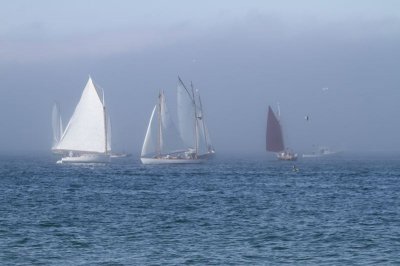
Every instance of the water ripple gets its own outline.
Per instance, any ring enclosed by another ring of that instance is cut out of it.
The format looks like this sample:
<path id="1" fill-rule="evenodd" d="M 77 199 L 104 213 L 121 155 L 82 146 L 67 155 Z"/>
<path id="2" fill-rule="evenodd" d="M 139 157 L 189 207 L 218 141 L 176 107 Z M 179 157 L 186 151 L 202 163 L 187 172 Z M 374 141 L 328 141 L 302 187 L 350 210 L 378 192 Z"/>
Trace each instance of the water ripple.
<path id="1" fill-rule="evenodd" d="M 230 160 L 218 159 L 205 165 L 159 166 L 144 166 L 130 159 L 106 165 L 57 165 L 52 158 L 28 157 L 8 157 L 1 158 L 0 171 L 0 261 L 5 265 L 158 265 L 195 264 L 199 265 L 284 264 L 326 265 L 359 264 L 400 264 L 400 172 L 399 161 L 345 160 L 301 161 L 296 164 L 300 172 L 292 172 L 292 164 L 256 159 L 236 159 Z"/>

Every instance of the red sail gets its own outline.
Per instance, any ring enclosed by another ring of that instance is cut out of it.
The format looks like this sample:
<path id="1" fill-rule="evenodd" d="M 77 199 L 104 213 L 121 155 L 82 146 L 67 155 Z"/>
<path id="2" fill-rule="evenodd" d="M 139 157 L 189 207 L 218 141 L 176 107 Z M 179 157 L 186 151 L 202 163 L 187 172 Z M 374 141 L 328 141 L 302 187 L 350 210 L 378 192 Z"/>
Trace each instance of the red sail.
<path id="1" fill-rule="evenodd" d="M 267 122 L 266 139 L 266 150 L 268 151 L 275 152 L 279 152 L 284 150 L 284 146 L 282 130 L 279 122 L 270 106 L 269 105 L 268 112 Z"/>

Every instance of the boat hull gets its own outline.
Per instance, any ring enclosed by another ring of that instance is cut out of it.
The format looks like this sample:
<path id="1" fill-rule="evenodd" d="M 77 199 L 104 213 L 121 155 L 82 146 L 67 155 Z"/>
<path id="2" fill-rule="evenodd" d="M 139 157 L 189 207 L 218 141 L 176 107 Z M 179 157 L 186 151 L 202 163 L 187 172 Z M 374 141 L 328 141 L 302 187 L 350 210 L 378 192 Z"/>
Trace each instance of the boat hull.
<path id="1" fill-rule="evenodd" d="M 310 154 L 303 154 L 302 157 L 305 158 L 315 158 L 328 156 L 332 156 L 337 154 L 339 152 L 333 151 L 328 150 L 330 149 L 324 148 L 316 152 L 314 152 Z"/>
<path id="2" fill-rule="evenodd" d="M 111 154 L 111 156 L 109 157 L 114 158 L 124 158 L 129 157 L 132 155 L 130 154 Z"/>
<path id="3" fill-rule="evenodd" d="M 292 157 L 290 158 L 278 158 L 278 160 L 287 161 L 296 161 L 297 159 L 297 157 Z"/>
<path id="4" fill-rule="evenodd" d="M 208 159 L 188 159 L 168 158 L 146 158 L 142 157 L 141 160 L 142 164 L 148 165 L 151 164 L 197 164 L 205 162 Z"/>
<path id="5" fill-rule="evenodd" d="M 303 154 L 302 157 L 305 158 L 316 158 L 321 157 L 324 155 L 309 154 Z"/>
<path id="6" fill-rule="evenodd" d="M 289 161 L 296 161 L 298 156 L 296 155 L 298 154 L 293 154 L 295 153 L 285 151 L 285 152 L 278 153 L 277 156 L 278 160 Z"/>
<path id="7" fill-rule="evenodd" d="M 110 157 L 109 155 L 99 154 L 81 154 L 83 155 L 75 156 L 69 156 L 61 158 L 62 159 L 56 162 L 58 163 L 106 163 L 110 162 Z"/>
<path id="8" fill-rule="evenodd" d="M 315 158 L 326 157 L 330 157 L 335 155 L 338 153 L 333 152 L 332 153 L 320 154 L 303 154 L 302 157 L 305 158 Z"/>

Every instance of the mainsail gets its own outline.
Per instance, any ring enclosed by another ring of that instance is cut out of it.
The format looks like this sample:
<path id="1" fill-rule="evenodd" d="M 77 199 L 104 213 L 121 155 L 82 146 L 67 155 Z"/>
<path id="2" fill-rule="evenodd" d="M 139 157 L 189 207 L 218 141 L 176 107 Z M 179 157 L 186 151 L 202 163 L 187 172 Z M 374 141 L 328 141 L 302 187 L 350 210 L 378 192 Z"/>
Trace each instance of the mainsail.
<path id="1" fill-rule="evenodd" d="M 111 132 L 109 132 L 111 127 L 107 125 L 109 120 L 106 111 L 104 103 L 104 92 L 95 86 L 90 76 L 89 79 L 84 89 L 79 102 L 55 150 L 68 151 L 73 151 L 93 153 L 107 153 L 111 148 L 110 141 Z"/>
<path id="2" fill-rule="evenodd" d="M 283 151 L 284 149 L 284 144 L 282 131 L 281 126 L 273 111 L 269 105 L 268 112 L 267 122 L 266 139 L 266 147 L 267 151 L 278 152 Z"/>
<path id="3" fill-rule="evenodd" d="M 160 136 L 161 143 L 160 148 L 161 146 L 161 154 L 166 154 L 184 150 L 184 145 L 178 131 L 169 114 L 166 104 L 164 94 L 165 93 L 161 92 L 160 97 L 160 107 L 161 127 L 160 132 L 161 130 L 161 138 Z"/>
<path id="4" fill-rule="evenodd" d="M 178 125 L 179 131 L 183 140 L 187 147 L 192 149 L 196 149 L 198 135 L 196 131 L 197 124 L 195 117 L 195 102 L 191 91 L 188 90 L 180 78 L 178 78 L 177 95 L 177 107 Z"/>
<path id="5" fill-rule="evenodd" d="M 53 140 L 52 149 L 55 149 L 61 139 L 61 138 L 63 131 L 63 126 L 61 117 L 59 107 L 57 103 L 55 103 L 53 107 L 52 114 L 52 118 L 53 136 Z"/>

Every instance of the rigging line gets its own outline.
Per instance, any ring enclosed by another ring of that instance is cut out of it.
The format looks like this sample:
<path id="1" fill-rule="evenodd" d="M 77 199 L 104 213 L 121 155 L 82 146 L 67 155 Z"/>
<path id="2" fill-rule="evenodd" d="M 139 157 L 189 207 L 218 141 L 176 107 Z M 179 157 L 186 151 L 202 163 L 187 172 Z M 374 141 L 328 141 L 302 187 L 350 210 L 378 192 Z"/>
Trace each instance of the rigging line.
<path id="1" fill-rule="evenodd" d="M 191 100 L 193 101 L 195 99 L 192 99 L 192 97 L 189 91 L 179 76 L 178 75 L 178 79 L 179 81 L 186 91 Z"/>

